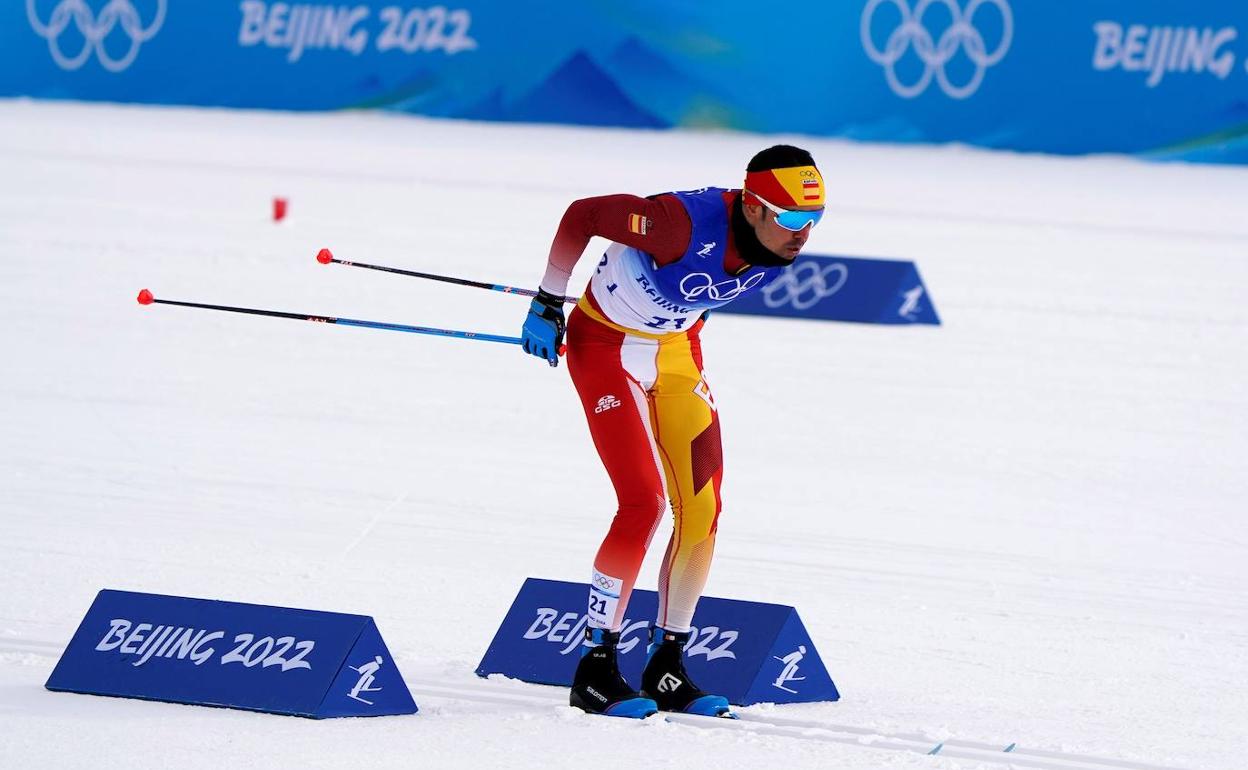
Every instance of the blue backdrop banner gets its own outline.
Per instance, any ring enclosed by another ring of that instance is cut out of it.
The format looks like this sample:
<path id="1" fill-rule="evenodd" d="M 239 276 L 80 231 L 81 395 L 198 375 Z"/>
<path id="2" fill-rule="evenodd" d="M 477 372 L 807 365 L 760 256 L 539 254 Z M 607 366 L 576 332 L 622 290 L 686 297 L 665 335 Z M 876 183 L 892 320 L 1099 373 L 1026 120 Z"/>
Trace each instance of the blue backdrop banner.
<path id="1" fill-rule="evenodd" d="M 583 0 L 535 4 L 498 0 L 463 0 L 442 6 L 383 0 L 338 3 L 259 0 L 11 0 L 0 5 L 0 95 L 294 109 L 381 107 L 435 116 L 639 127 L 722 127 L 891 141 L 966 142 L 991 147 L 1063 153 L 1122 152 L 1213 161 L 1248 162 L 1248 4 L 1239 0 L 1090 0 L 1057 3 L 1038 0 L 849 0 L 791 5 L 773 14 L 746 0 L 676 4 L 662 0 Z"/>
<path id="2" fill-rule="evenodd" d="M 705 690 L 725 697 L 734 704 L 836 701 L 840 696 L 794 607 L 703 596 L 694 617 L 694 632 L 686 651 L 686 665 L 691 677 Z M 523 585 L 477 669 L 478 676 L 500 674 L 530 682 L 570 686 L 583 643 L 588 586 L 584 584 L 529 578 Z M 657 595 L 654 591 L 633 590 L 619 645 L 621 671 L 636 685 L 645 662 L 649 623 L 657 611 Z"/>
<path id="3" fill-rule="evenodd" d="M 416 704 L 371 617 L 109 590 L 100 591 L 45 686 L 52 690 L 228 707 L 311 717 L 374 716 L 417 713 Z"/>
<path id="4" fill-rule="evenodd" d="M 745 296 L 719 309 L 714 313 L 733 313 L 883 324 L 941 324 L 934 305 L 913 262 L 803 254 L 795 264 L 785 269 L 781 276 L 762 290 Z"/>

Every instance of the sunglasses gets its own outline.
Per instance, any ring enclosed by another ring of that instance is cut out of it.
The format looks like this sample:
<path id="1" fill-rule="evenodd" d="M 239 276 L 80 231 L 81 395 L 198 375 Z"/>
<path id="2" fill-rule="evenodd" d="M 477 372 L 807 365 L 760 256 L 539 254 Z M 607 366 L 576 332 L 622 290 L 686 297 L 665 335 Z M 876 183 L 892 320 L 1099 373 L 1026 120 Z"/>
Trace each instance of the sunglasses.
<path id="1" fill-rule="evenodd" d="M 809 211 L 783 209 L 776 206 L 751 191 L 750 195 L 774 213 L 776 224 L 789 231 L 798 232 L 809 226 L 812 227 L 820 221 L 824 213 L 824 209 Z"/>

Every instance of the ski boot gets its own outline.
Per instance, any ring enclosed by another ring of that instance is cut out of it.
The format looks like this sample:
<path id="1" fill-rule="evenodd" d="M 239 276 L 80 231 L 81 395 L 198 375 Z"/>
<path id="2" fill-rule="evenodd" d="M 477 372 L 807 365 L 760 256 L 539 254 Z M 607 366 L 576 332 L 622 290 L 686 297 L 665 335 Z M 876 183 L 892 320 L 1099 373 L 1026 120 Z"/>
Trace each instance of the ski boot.
<path id="1" fill-rule="evenodd" d="M 570 694 L 570 705 L 590 713 L 610 716 L 642 719 L 656 713 L 658 709 L 654 700 L 642 696 L 628 685 L 618 668 L 617 651 L 619 633 L 599 628 L 586 628 L 585 639 L 596 646 L 582 650 L 582 656 L 575 673 Z"/>
<path id="2" fill-rule="evenodd" d="M 691 636 L 690 632 L 678 633 L 653 625 L 650 629 L 649 659 L 642 675 L 642 694 L 656 702 L 659 709 L 665 711 L 725 718 L 735 718 L 725 697 L 705 693 L 692 682 L 683 665 L 683 651 Z"/>

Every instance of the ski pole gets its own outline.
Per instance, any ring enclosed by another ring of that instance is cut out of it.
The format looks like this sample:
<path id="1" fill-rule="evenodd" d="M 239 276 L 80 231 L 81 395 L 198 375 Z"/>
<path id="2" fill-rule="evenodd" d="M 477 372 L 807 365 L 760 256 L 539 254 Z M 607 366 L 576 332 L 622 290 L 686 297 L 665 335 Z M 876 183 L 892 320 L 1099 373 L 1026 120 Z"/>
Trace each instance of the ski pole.
<path id="1" fill-rule="evenodd" d="M 529 297 L 537 296 L 537 291 L 503 285 L 429 273 L 339 259 L 333 256 L 332 252 L 327 248 L 322 248 L 318 253 L 316 259 L 322 264 L 338 264 L 357 267 L 425 279 L 485 289 Z M 564 301 L 574 303 L 578 298 L 570 297 Z"/>
<path id="2" fill-rule="evenodd" d="M 514 344 L 522 344 L 520 338 L 466 331 L 397 324 L 355 319 L 218 305 L 181 301 L 158 299 L 147 289 L 143 289 L 139 292 L 137 300 L 141 305 L 161 304 L 290 319 L 368 328 L 372 328 L 422 334 Z"/>

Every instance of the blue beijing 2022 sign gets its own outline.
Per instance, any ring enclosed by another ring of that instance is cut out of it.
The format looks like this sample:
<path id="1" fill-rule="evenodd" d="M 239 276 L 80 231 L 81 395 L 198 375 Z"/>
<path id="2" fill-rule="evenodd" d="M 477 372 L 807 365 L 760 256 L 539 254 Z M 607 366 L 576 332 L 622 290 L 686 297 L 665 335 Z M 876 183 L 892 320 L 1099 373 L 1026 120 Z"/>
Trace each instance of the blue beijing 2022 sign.
<path id="1" fill-rule="evenodd" d="M 305 110 L 376 108 L 472 120 L 565 123 L 636 128 L 709 127 L 878 141 L 960 142 L 996 148 L 1059 153 L 1122 152 L 1160 157 L 1248 164 L 1248 4 L 1240 0 L 1086 0 L 845 0 L 803 3 L 783 13 L 758 13 L 750 0 L 669 3 L 467 0 L 435 4 L 412 0 L 10 0 L 0 3 L 0 96 Z M 742 79 L 775 69 L 775 41 L 789 41 L 802 60 L 800 77 L 769 77 L 765 88 L 741 88 Z M 801 104 L 800 110 L 776 110 L 775 104 Z"/>
<path id="2" fill-rule="evenodd" d="M 935 306 L 915 264 L 909 261 L 805 254 L 760 292 L 751 293 L 714 312 L 896 325 L 901 324 L 941 324 Z"/>
<path id="3" fill-rule="evenodd" d="M 109 590 L 100 591 L 45 686 L 51 690 L 228 707 L 316 718 L 413 714 L 418 709 L 372 618 L 364 616 Z"/>
<path id="4" fill-rule="evenodd" d="M 691 676 L 704 690 L 725 696 L 733 704 L 813 702 L 838 700 L 839 694 L 794 607 L 703 596 L 693 619 L 693 635 L 686 649 L 686 665 Z M 588 588 L 586 584 L 528 578 L 520 590 L 476 671 L 480 677 L 499 674 L 529 682 L 569 686 L 580 656 L 587 619 L 585 611 Z M 646 659 L 647 629 L 657 610 L 657 595 L 654 591 L 633 590 L 619 645 L 621 671 L 636 684 Z"/>

